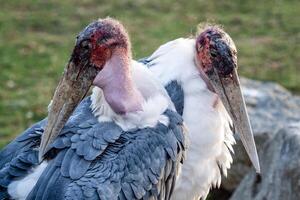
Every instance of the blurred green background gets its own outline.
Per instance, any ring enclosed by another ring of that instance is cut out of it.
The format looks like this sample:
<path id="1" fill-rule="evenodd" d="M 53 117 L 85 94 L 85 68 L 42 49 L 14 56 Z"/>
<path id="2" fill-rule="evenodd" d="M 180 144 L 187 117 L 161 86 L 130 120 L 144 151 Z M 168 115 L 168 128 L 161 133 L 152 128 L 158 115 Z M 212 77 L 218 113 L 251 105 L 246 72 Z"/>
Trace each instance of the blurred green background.
<path id="1" fill-rule="evenodd" d="M 156 49 L 159 45 L 176 38 L 189 36 L 196 32 L 196 25 L 200 22 L 208 21 L 224 25 L 225 29 L 232 37 L 237 45 L 239 57 L 240 74 L 255 79 L 276 81 L 295 92 L 300 94 L 300 50 L 299 46 L 300 36 L 300 0 L 267 0 L 263 1 L 257 0 L 252 1 L 234 0 L 230 1 L 214 0 L 156 0 L 147 1 L 143 0 L 104 0 L 100 1 L 92 0 L 51 0 L 47 1 L 25 0 L 0 0 L 0 7 L 0 143 L 0 148 L 30 125 L 46 116 L 46 109 L 58 80 L 68 59 L 77 33 L 94 19 L 107 16 L 115 17 L 125 24 L 129 31 L 133 45 L 133 51 L 134 58 L 140 58 L 148 55 Z"/>

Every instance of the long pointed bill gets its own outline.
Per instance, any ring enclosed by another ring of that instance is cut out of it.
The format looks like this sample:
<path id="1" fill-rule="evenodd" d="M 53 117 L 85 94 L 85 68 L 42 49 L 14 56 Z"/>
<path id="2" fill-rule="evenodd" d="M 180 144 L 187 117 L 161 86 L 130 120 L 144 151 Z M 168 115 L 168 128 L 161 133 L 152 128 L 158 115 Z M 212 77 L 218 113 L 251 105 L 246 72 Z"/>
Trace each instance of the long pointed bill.
<path id="1" fill-rule="evenodd" d="M 47 125 L 44 132 L 42 136 L 40 148 L 39 153 L 39 159 L 40 163 L 43 159 L 43 156 L 49 151 L 50 145 L 55 139 L 59 134 L 62 129 L 70 116 L 76 107 L 79 103 L 85 96 L 89 89 L 97 73 L 96 68 L 88 66 L 87 64 L 81 66 L 75 65 L 73 61 L 71 60 L 66 67 L 63 75 L 57 87 L 53 97 L 51 106 L 48 115 L 48 120 Z"/>
<path id="2" fill-rule="evenodd" d="M 238 76 L 236 69 L 235 69 L 230 77 L 225 78 L 219 75 L 215 68 L 214 71 L 209 74 L 210 79 L 215 89 L 219 95 L 226 109 L 230 115 L 232 119 L 237 132 L 239 133 L 242 142 L 251 161 L 255 168 L 257 173 L 260 173 L 260 166 L 253 134 L 248 116 L 244 99 L 241 91 L 240 84 Z"/>

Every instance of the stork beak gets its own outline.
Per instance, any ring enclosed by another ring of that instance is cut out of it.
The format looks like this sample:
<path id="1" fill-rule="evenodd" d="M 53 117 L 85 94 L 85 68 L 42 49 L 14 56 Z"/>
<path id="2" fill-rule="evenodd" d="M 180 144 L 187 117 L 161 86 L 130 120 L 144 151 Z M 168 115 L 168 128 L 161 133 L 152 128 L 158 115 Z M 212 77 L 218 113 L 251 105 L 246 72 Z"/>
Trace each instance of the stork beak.
<path id="1" fill-rule="evenodd" d="M 59 134 L 62 129 L 76 107 L 85 96 L 89 90 L 90 86 L 91 86 L 94 79 L 97 74 L 97 69 L 88 65 L 87 63 L 79 62 L 72 58 L 71 58 L 65 69 L 63 76 L 62 76 L 54 94 L 48 115 L 48 121 L 44 132 L 41 139 L 41 143 L 39 151 L 39 161 L 41 162 L 44 156 L 50 149 L 52 143 Z"/>
<path id="2" fill-rule="evenodd" d="M 242 142 L 251 161 L 255 168 L 257 173 L 260 173 L 260 166 L 253 134 L 248 115 L 244 99 L 241 91 L 240 84 L 236 68 L 234 68 L 233 72 L 227 77 L 220 75 L 214 66 L 214 70 L 208 74 L 212 84 L 219 95 L 226 109 L 230 115 L 237 132 L 239 133 Z"/>

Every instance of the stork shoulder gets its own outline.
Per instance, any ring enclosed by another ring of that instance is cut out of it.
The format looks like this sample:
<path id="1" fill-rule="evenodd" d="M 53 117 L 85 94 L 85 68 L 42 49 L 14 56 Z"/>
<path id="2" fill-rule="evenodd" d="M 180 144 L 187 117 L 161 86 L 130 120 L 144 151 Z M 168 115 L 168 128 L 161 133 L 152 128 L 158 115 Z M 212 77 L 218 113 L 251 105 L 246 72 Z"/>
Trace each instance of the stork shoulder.
<path id="1" fill-rule="evenodd" d="M 146 63 L 149 68 L 151 72 L 153 72 L 163 85 L 167 85 L 170 80 L 176 80 L 182 83 L 198 75 L 198 71 L 194 62 L 195 49 L 194 47 L 195 43 L 194 39 L 180 38 L 169 42 L 161 46 L 149 57 L 148 57 L 140 62 Z"/>

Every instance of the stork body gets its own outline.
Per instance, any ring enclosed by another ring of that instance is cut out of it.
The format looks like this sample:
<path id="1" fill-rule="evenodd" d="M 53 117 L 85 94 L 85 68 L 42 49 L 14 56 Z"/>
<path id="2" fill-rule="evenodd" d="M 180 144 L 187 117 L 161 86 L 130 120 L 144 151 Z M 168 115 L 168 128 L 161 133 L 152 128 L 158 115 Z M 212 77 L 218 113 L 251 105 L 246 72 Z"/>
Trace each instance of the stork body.
<path id="1" fill-rule="evenodd" d="M 237 54 L 235 46 L 229 35 L 220 28 L 216 26 L 208 26 L 203 29 L 195 39 L 187 39 L 181 38 L 167 43 L 158 48 L 150 57 L 142 60 L 159 79 L 166 88 L 175 105 L 177 110 L 182 116 L 188 128 L 189 146 L 186 158 L 176 183 L 172 199 L 177 200 L 192 200 L 205 199 L 211 188 L 220 186 L 222 174 L 226 176 L 232 162 L 232 158 L 231 154 L 233 150 L 232 146 L 235 142 L 233 135 L 234 128 L 239 133 L 249 157 L 257 171 L 260 171 L 256 148 L 243 97 L 241 92 L 238 75 L 236 70 L 237 66 Z"/>
<path id="2" fill-rule="evenodd" d="M 106 19 L 92 23 L 79 35 L 74 51 L 64 74 L 57 88 L 52 102 L 50 106 L 48 118 L 28 129 L 0 152 L 0 199 L 12 198 L 17 199 L 94 199 L 169 199 L 175 184 L 179 164 L 182 160 L 185 147 L 185 137 L 182 127 L 182 118 L 174 111 L 174 107 L 164 89 L 143 65 L 130 60 L 129 49 L 126 34 L 120 24 L 114 20 Z M 96 86 L 91 97 L 85 98 L 73 112 L 73 110 L 84 95 L 92 83 Z"/>
<path id="3" fill-rule="evenodd" d="M 226 175 L 227 171 L 232 161 L 231 153 L 230 152 L 235 141 L 230 127 L 231 121 L 225 109 L 220 101 L 216 103 L 217 95 L 208 89 L 203 79 L 199 76 L 199 72 L 195 64 L 195 40 L 180 38 L 163 45 L 144 61 L 149 67 L 152 72 L 158 77 L 162 84 L 166 86 L 171 82 L 175 81 L 178 87 L 182 88 L 181 98 L 183 110 L 182 116 L 188 129 L 189 146 L 184 165 L 182 165 L 181 172 L 177 180 L 172 198 L 178 200 L 183 199 L 192 200 L 206 197 L 211 187 L 219 186 L 221 182 L 221 177 L 222 173 Z M 167 87 L 171 97 L 175 90 Z"/>

